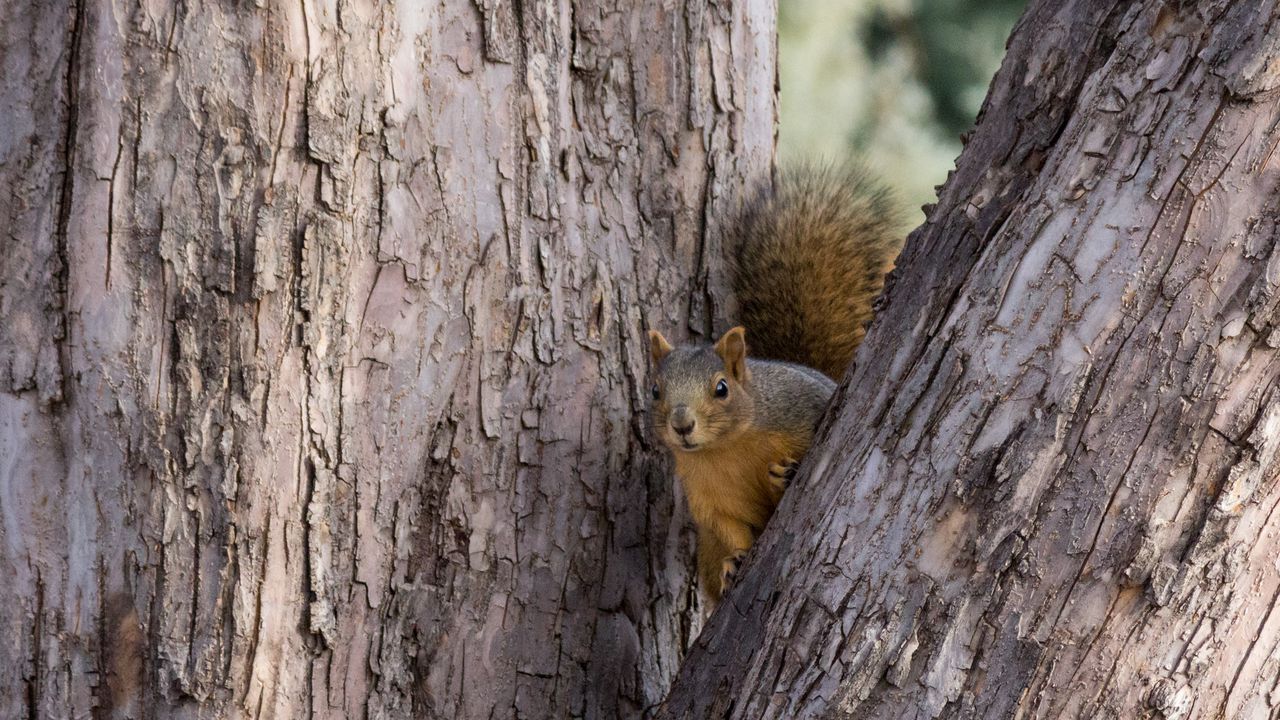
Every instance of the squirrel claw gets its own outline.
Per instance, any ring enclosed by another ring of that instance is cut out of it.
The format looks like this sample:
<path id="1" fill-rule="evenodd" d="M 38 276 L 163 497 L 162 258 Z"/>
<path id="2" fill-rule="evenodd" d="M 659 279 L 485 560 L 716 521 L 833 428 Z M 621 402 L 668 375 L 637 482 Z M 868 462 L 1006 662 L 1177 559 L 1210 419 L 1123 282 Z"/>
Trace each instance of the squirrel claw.
<path id="1" fill-rule="evenodd" d="M 721 577 L 722 585 L 722 591 L 730 587 L 736 577 L 746 553 L 745 551 L 738 551 L 723 560 Z"/>
<path id="2" fill-rule="evenodd" d="M 770 478 L 776 487 L 781 490 L 786 490 L 790 483 L 795 477 L 798 467 L 798 461 L 789 457 L 782 459 L 779 463 L 772 465 L 769 470 Z"/>

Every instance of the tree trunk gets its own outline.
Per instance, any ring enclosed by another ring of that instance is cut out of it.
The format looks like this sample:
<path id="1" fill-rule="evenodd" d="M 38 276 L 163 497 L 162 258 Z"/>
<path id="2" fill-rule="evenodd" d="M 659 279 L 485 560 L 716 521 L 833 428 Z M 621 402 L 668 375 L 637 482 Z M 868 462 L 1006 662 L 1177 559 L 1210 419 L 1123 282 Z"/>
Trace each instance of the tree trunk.
<path id="1" fill-rule="evenodd" d="M 0 220 L 7 232 L 0 268 L 0 566 L 6 587 L 0 607 L 0 717 L 635 717 L 659 701 L 697 624 L 690 534 L 660 454 L 644 437 L 645 325 L 707 333 L 723 318 L 717 222 L 734 210 L 745 181 L 768 171 L 774 140 L 774 7 L 771 1 L 689 2 L 429 3 L 304 0 L 299 3 L 97 2 L 0 5 Z"/>
<path id="2" fill-rule="evenodd" d="M 1046 718 L 1259 718 L 1280 716 L 1280 483 L 1280 226 L 1277 215 L 1280 174 L 1280 11 L 1275 2 L 1037 1 L 1019 23 L 976 129 L 929 222 L 912 236 L 875 321 L 812 453 L 730 594 L 692 650 L 666 704 L 667 717 Z"/>

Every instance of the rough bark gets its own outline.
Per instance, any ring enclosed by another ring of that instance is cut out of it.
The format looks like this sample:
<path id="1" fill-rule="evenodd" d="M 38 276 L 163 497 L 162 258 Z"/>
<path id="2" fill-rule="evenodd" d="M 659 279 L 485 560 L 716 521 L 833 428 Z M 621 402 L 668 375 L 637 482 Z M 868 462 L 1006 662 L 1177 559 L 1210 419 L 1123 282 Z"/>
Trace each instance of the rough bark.
<path id="1" fill-rule="evenodd" d="M 927 224 L 910 237 L 884 305 L 839 392 L 826 428 L 724 604 L 696 642 L 666 704 L 665 717 L 1048 718 L 1259 718 L 1280 716 L 1280 483 L 1280 226 L 1277 214 L 1280 177 L 1280 11 L 1275 2 L 1039 0 L 1019 22 L 976 129 Z"/>
<path id="2" fill-rule="evenodd" d="M 0 637 L 0 717 L 632 717 L 659 701 L 697 624 L 690 536 L 659 452 L 643 438 L 645 325 L 707 334 L 723 315 L 717 222 L 732 212 L 745 181 L 768 171 L 774 140 L 774 8 L 771 0 L 392 3 L 310 0 L 292 3 L 118 2 L 0 4 L 0 314 Z"/>

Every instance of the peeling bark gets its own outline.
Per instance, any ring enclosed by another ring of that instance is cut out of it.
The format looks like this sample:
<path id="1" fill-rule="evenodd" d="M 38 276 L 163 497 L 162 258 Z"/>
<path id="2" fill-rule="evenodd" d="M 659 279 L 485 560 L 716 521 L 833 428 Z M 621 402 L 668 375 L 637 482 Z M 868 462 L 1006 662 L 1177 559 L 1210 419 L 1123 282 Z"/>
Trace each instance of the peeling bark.
<path id="1" fill-rule="evenodd" d="M 660 452 L 643 437 L 644 326 L 678 327 L 705 337 L 724 317 L 717 220 L 732 215 L 745 182 L 768 171 L 775 138 L 773 2 L 370 3 L 344 0 L 249 4 L 80 2 L 0 5 L 0 226 L 0 568 L 7 589 L 0 607 L 0 717 L 636 717 L 660 700 L 697 625 L 690 535 Z"/>
<path id="2" fill-rule="evenodd" d="M 665 707 L 664 717 L 1049 718 L 1259 718 L 1280 716 L 1280 522 L 1280 255 L 1277 214 L 1280 130 L 1280 11 L 1275 2 L 1055 2 L 1035 1 L 1016 29 L 975 131 L 927 224 L 913 235 L 822 435 L 734 587 L 691 651 Z"/>

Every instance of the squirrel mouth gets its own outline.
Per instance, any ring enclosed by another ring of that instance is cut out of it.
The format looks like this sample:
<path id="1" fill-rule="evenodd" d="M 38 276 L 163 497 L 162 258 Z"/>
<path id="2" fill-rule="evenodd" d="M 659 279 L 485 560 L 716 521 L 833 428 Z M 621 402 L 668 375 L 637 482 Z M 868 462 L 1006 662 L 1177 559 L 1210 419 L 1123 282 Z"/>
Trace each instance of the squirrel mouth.
<path id="1" fill-rule="evenodd" d="M 692 451 L 697 449 L 701 446 L 695 443 L 691 443 L 687 440 L 682 438 L 679 442 L 680 442 L 680 449 L 687 451 Z"/>

